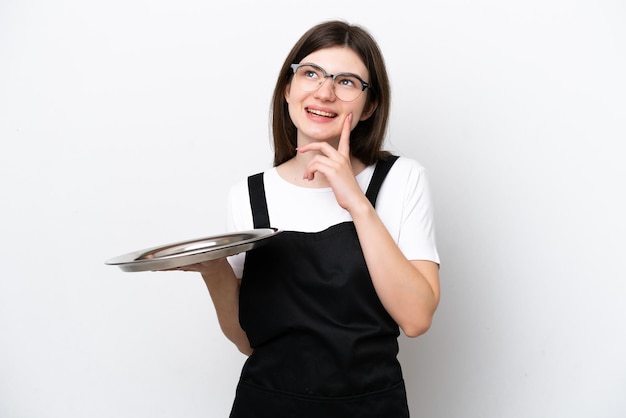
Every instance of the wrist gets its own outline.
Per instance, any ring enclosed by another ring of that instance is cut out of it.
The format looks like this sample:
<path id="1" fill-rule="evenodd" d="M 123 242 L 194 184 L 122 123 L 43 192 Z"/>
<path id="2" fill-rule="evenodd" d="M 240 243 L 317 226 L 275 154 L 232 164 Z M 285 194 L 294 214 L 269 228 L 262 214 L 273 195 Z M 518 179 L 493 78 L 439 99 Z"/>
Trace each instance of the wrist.
<path id="1" fill-rule="evenodd" d="M 355 204 L 351 205 L 349 212 L 352 218 L 355 222 L 360 219 L 368 217 L 373 213 L 375 213 L 375 210 L 365 195 L 363 195 L 363 198 L 358 200 Z"/>
<path id="2" fill-rule="evenodd" d="M 208 279 L 214 280 L 215 278 L 228 277 L 230 272 L 233 272 L 230 266 L 226 257 L 201 263 L 198 266 L 198 270 L 206 281 Z"/>

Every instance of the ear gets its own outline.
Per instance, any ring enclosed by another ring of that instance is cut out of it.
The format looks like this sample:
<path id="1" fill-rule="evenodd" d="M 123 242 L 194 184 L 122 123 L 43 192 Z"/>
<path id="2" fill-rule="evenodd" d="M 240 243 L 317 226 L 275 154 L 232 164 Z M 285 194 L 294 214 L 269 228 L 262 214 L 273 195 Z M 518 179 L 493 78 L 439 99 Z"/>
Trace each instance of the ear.
<path id="1" fill-rule="evenodd" d="M 290 93 L 291 83 L 289 83 L 285 86 L 284 97 L 287 103 L 289 103 Z"/>
<path id="2" fill-rule="evenodd" d="M 362 113 L 359 119 L 361 121 L 363 121 L 367 119 L 372 116 L 376 109 L 378 104 L 377 101 L 372 101 L 371 103 L 367 104 Z"/>

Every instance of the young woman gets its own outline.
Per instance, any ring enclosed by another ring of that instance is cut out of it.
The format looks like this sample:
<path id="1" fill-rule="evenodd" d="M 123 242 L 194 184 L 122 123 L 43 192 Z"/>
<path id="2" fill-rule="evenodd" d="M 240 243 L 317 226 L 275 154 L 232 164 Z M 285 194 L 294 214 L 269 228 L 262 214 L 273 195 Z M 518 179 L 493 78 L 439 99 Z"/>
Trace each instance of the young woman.
<path id="1" fill-rule="evenodd" d="M 223 332 L 248 358 L 242 372 L 230 417 L 360 417 L 409 417 L 401 368 L 397 359 L 399 329 L 412 338 L 427 331 L 439 301 L 439 260 L 435 242 L 431 203 L 424 168 L 411 158 L 393 156 L 382 150 L 390 106 L 390 90 L 384 60 L 374 39 L 363 28 L 335 20 L 318 24 L 304 34 L 289 53 L 281 69 L 273 96 L 274 167 L 236 184 L 230 192 L 229 228 L 234 231 L 273 227 L 283 230 L 266 244 L 243 254 L 184 268 L 201 272 L 213 301 Z"/>

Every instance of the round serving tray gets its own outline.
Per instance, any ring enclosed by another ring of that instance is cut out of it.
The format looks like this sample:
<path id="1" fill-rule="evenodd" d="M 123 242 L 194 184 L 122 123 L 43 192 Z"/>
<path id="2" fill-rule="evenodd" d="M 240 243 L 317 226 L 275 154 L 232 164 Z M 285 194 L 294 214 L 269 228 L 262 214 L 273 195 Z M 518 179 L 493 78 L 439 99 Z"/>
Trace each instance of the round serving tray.
<path id="1" fill-rule="evenodd" d="M 104 264 L 117 266 L 122 270 L 128 272 L 150 271 L 171 269 L 202 262 L 225 257 L 248 251 L 265 243 L 267 239 L 275 236 L 282 231 L 273 228 L 263 228 L 224 234 L 173 243 L 137 251 L 123 255 L 107 260 Z"/>

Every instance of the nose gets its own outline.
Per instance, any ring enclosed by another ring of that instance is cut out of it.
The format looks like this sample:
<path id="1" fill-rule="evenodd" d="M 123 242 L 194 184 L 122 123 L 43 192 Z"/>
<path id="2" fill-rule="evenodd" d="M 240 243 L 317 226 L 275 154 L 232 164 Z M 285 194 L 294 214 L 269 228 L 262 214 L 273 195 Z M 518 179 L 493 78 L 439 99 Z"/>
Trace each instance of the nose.
<path id="1" fill-rule="evenodd" d="M 336 97 L 334 92 L 334 88 L 333 81 L 332 77 L 325 77 L 316 91 L 316 96 L 324 100 L 334 100 Z"/>

